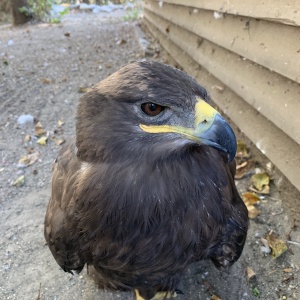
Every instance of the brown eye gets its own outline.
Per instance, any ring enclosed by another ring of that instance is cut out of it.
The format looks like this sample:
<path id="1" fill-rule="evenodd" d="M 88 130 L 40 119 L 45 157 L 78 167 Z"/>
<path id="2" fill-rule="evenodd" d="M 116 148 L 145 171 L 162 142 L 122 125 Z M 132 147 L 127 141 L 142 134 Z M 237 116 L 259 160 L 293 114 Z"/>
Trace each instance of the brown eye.
<path id="1" fill-rule="evenodd" d="M 150 116 L 156 116 L 162 112 L 165 108 L 166 107 L 150 102 L 149 102 L 141 105 L 142 111 L 146 114 Z"/>

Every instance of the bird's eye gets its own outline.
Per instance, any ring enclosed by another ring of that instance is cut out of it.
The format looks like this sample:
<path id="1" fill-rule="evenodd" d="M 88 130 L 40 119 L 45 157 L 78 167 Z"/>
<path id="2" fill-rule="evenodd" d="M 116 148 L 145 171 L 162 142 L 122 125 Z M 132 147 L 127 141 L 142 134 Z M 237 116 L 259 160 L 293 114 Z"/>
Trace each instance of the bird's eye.
<path id="1" fill-rule="evenodd" d="M 142 111 L 149 116 L 156 116 L 162 112 L 165 108 L 165 107 L 158 104 L 153 103 L 151 102 L 146 102 L 148 103 L 143 103 L 141 106 Z"/>

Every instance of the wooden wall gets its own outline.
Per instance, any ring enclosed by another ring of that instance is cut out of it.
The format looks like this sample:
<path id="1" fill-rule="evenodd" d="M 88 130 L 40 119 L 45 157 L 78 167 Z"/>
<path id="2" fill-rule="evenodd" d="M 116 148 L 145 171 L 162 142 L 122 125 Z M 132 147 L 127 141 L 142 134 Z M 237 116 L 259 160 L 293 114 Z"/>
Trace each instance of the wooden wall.
<path id="1" fill-rule="evenodd" d="M 279 0 L 275 1 L 205 0 L 144 0 L 144 22 L 150 31 L 165 49 L 185 71 L 197 79 L 201 85 L 205 86 L 209 91 L 213 101 L 285 175 L 300 191 L 300 0 Z"/>

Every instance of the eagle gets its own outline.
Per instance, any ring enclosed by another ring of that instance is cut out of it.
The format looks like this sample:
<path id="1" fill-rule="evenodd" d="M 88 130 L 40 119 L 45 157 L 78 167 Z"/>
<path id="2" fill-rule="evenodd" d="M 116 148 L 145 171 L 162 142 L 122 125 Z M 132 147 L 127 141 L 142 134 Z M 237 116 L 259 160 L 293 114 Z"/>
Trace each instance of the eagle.
<path id="1" fill-rule="evenodd" d="M 93 267 L 101 279 L 102 286 L 134 291 L 137 299 L 147 300 L 157 297 L 171 297 L 175 295 L 181 278 L 189 264 L 201 260 L 210 259 L 218 269 L 227 269 L 240 257 L 245 243 L 249 221 L 247 209 L 239 195 L 234 180 L 235 171 L 236 137 L 231 127 L 210 103 L 208 92 L 191 77 L 184 72 L 167 65 L 152 61 L 137 61 L 129 64 L 97 84 L 79 100 L 76 117 L 76 137 L 61 149 L 53 165 L 52 178 L 52 191 L 45 218 L 44 234 L 48 245 L 57 263 L 66 272 L 80 272 L 85 265 Z"/>

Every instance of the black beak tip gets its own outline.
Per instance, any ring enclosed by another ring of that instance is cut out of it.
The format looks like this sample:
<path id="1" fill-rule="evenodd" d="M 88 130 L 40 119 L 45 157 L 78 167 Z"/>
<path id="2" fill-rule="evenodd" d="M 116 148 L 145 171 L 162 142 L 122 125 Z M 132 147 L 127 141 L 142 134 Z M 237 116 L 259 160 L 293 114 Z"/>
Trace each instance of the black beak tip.
<path id="1" fill-rule="evenodd" d="M 221 115 L 217 114 L 215 117 L 213 122 L 209 129 L 208 129 L 201 135 L 201 139 L 204 144 L 211 146 L 220 150 L 227 153 L 229 161 L 230 163 L 235 157 L 237 149 L 237 144 L 236 137 L 232 128 L 227 122 Z"/>

